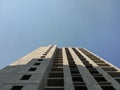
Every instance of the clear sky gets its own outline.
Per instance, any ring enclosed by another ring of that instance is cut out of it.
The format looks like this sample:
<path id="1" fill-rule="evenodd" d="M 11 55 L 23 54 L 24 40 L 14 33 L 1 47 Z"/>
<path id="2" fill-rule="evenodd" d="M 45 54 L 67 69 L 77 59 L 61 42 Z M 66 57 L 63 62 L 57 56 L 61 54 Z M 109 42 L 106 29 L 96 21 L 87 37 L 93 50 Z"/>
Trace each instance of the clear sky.
<path id="1" fill-rule="evenodd" d="M 115 65 L 119 67 L 120 67 L 120 0 L 0 0 L 0 68 L 4 67 L 23 56 L 35 49 L 41 46 L 46 46 L 50 44 L 58 44 L 59 47 L 70 46 L 84 47 L 100 56 Z"/>

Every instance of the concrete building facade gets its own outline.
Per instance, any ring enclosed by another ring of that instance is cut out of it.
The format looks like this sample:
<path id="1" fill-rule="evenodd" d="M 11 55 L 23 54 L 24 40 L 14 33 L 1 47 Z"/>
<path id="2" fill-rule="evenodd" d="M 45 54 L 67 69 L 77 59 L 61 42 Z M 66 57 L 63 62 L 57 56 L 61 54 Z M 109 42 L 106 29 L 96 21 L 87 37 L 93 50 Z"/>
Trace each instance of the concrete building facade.
<path id="1" fill-rule="evenodd" d="M 0 71 L 0 90 L 120 90 L 120 69 L 116 67 L 100 57 L 91 52 L 84 48 L 70 47 L 63 48 L 59 48 L 55 45 L 48 45 L 50 46 L 41 47 L 37 49 L 23 57 L 9 65 L 1 70 Z"/>

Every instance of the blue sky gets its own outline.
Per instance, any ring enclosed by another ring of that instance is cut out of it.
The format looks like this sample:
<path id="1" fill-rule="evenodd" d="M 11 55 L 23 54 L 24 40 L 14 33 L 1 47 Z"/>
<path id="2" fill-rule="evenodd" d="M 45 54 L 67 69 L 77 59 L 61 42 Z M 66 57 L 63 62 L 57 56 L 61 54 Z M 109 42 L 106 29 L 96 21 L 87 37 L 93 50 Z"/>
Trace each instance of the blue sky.
<path id="1" fill-rule="evenodd" d="M 100 56 L 115 65 L 119 67 L 120 67 L 120 39 L 119 41 L 120 35 L 120 0 L 0 0 L 0 68 L 4 67 L 23 56 L 35 49 L 41 46 L 46 46 L 50 44 L 58 44 L 59 47 L 71 46 L 84 47 Z"/>

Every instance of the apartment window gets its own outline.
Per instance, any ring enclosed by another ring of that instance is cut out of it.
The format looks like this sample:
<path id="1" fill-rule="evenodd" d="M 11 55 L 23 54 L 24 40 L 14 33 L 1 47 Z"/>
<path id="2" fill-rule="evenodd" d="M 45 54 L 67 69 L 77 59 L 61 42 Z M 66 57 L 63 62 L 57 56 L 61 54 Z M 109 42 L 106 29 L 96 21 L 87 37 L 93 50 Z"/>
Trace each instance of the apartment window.
<path id="1" fill-rule="evenodd" d="M 40 63 L 36 63 L 33 65 L 40 65 Z"/>
<path id="2" fill-rule="evenodd" d="M 81 86 L 77 85 L 79 86 L 75 86 L 75 90 L 89 90 L 85 87 L 87 86 Z"/>
<path id="3" fill-rule="evenodd" d="M 73 71 L 71 71 L 71 74 L 79 74 L 79 71 L 77 70 Z"/>
<path id="4" fill-rule="evenodd" d="M 45 58 L 45 56 L 41 56 L 41 58 Z"/>
<path id="5" fill-rule="evenodd" d="M 107 74 L 109 74 L 113 77 L 120 77 L 120 72 L 110 72 Z"/>
<path id="6" fill-rule="evenodd" d="M 43 59 L 38 59 L 38 61 L 43 61 Z"/>
<path id="7" fill-rule="evenodd" d="M 14 86 L 10 89 L 13 90 L 22 90 L 23 86 Z"/>
<path id="8" fill-rule="evenodd" d="M 96 70 L 90 71 L 90 70 L 88 71 L 92 74 L 98 74 L 100 73 Z"/>
<path id="9" fill-rule="evenodd" d="M 105 78 L 103 77 L 101 77 L 97 76 L 99 77 L 94 77 L 97 82 L 107 82 Z"/>
<path id="10" fill-rule="evenodd" d="M 45 87 L 45 90 L 64 90 L 64 87 Z"/>
<path id="11" fill-rule="evenodd" d="M 112 86 L 102 86 L 100 87 L 104 90 L 114 90 L 116 89 Z"/>
<path id="12" fill-rule="evenodd" d="M 43 55 L 47 55 L 45 52 Z"/>
<path id="13" fill-rule="evenodd" d="M 80 77 L 72 77 L 72 80 L 75 82 L 83 82 L 83 79 Z"/>
<path id="14" fill-rule="evenodd" d="M 27 80 L 32 76 L 30 75 L 25 75 L 20 79 L 23 80 Z"/>
<path id="15" fill-rule="evenodd" d="M 34 71 L 38 68 L 30 68 L 29 71 Z"/>
<path id="16" fill-rule="evenodd" d="M 64 86 L 64 81 L 62 77 L 62 79 L 60 78 L 49 78 L 48 81 L 48 86 Z"/>
<path id="17" fill-rule="evenodd" d="M 63 78 L 63 72 L 51 72 L 49 75 L 50 78 Z"/>

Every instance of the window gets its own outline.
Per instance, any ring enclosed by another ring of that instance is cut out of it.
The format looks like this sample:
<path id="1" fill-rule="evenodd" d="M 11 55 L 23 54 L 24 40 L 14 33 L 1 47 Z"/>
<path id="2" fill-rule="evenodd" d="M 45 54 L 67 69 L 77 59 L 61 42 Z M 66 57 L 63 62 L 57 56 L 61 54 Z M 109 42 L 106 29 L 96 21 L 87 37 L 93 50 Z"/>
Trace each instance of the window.
<path id="1" fill-rule="evenodd" d="M 117 81 L 120 83 L 120 79 L 114 79 Z"/>
<path id="2" fill-rule="evenodd" d="M 103 77 L 101 77 L 97 76 L 99 77 L 94 77 L 97 82 L 107 82 L 105 78 Z"/>
<path id="3" fill-rule="evenodd" d="M 100 87 L 104 90 L 114 90 L 116 89 L 112 86 L 102 86 Z"/>
<path id="4" fill-rule="evenodd" d="M 75 90 L 89 90 L 85 87 L 87 86 L 75 86 Z"/>
<path id="5" fill-rule="evenodd" d="M 109 72 L 109 74 L 113 77 L 120 77 L 120 72 Z"/>
<path id="6" fill-rule="evenodd" d="M 75 82 L 83 82 L 83 79 L 80 77 L 72 77 L 72 80 Z"/>
<path id="7" fill-rule="evenodd" d="M 45 90 L 64 90 L 64 87 L 45 87 Z"/>
<path id="8" fill-rule="evenodd" d="M 35 68 L 30 68 L 29 71 L 35 71 L 37 69 Z"/>
<path id="9" fill-rule="evenodd" d="M 38 61 L 43 61 L 43 59 L 38 59 Z"/>
<path id="10" fill-rule="evenodd" d="M 63 72 L 50 72 L 49 77 L 52 78 L 63 78 Z"/>
<path id="11" fill-rule="evenodd" d="M 64 82 L 63 78 L 49 78 L 48 81 L 48 86 L 64 86 Z"/>
<path id="12" fill-rule="evenodd" d="M 23 86 L 14 86 L 10 89 L 13 90 L 22 90 Z"/>
<path id="13" fill-rule="evenodd" d="M 27 80 L 32 76 L 30 75 L 25 75 L 20 79 L 23 80 Z"/>
<path id="14" fill-rule="evenodd" d="M 40 65 L 40 63 L 36 63 L 33 65 Z"/>
<path id="15" fill-rule="evenodd" d="M 45 52 L 43 55 L 47 55 Z"/>
<path id="16" fill-rule="evenodd" d="M 41 58 L 45 58 L 45 56 L 41 56 Z"/>

